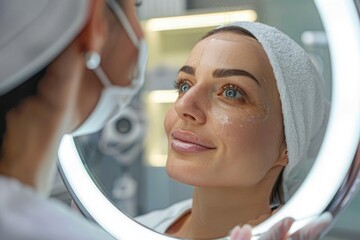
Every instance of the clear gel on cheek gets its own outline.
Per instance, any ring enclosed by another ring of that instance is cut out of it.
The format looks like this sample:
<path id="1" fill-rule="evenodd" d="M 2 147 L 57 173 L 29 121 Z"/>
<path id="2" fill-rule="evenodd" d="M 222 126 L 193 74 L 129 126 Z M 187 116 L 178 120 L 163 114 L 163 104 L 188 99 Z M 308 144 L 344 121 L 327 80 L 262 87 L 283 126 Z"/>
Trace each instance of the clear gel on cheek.
<path id="1" fill-rule="evenodd" d="M 223 131 L 224 129 L 223 123 L 227 121 L 228 121 L 228 116 L 225 115 L 221 116 L 221 113 L 217 111 L 211 112 L 209 110 L 208 115 L 208 116 L 212 116 L 214 117 L 213 122 L 217 123 L 217 126 L 220 126 L 215 128 L 215 133 L 216 135 L 220 135 Z M 219 123 L 221 124 L 218 124 Z"/>
<path id="2" fill-rule="evenodd" d="M 230 119 L 230 118 L 226 113 L 219 111 L 215 111 L 211 113 L 214 117 L 214 122 L 216 122 L 217 126 L 215 130 L 215 134 L 217 135 L 221 135 L 225 133 L 223 132 L 227 132 L 226 129 L 231 125 L 233 125 L 233 123 Z"/>
<path id="3" fill-rule="evenodd" d="M 264 111 L 264 107 L 259 108 L 258 112 L 253 109 L 244 109 L 238 112 L 229 112 L 217 110 L 209 111 L 207 116 L 211 116 L 216 125 L 214 128 L 216 135 L 226 135 L 227 137 L 231 137 L 238 138 L 239 131 L 242 132 L 248 127 L 252 128 L 258 124 L 260 125 L 268 119 L 269 111 L 267 110 Z M 266 109 L 270 109 L 267 106 Z"/>

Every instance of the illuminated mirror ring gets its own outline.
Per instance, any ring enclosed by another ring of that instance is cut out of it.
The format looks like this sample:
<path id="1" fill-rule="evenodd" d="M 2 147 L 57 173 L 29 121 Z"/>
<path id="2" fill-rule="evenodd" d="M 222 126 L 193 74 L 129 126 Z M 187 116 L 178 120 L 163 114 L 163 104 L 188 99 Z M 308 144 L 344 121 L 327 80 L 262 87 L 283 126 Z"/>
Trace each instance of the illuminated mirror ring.
<path id="1" fill-rule="evenodd" d="M 297 220 L 290 231 L 294 231 L 324 211 L 329 210 L 335 215 L 348 203 L 356 189 L 360 164 L 359 149 L 357 157 L 353 158 L 358 148 L 360 131 L 360 67 L 360 22 L 355 0 L 314 0 L 317 7 L 327 34 L 332 62 L 333 78 L 332 103 L 329 122 L 324 140 L 316 161 L 301 187 L 285 205 L 272 217 L 255 227 L 253 233 L 259 234 L 267 230 L 277 222 L 285 217 L 291 216 Z M 174 239 L 155 232 L 138 224 L 115 207 L 98 188 L 83 165 L 72 136 L 64 136 L 59 151 L 59 169 L 65 183 L 82 211 L 117 239 Z"/>

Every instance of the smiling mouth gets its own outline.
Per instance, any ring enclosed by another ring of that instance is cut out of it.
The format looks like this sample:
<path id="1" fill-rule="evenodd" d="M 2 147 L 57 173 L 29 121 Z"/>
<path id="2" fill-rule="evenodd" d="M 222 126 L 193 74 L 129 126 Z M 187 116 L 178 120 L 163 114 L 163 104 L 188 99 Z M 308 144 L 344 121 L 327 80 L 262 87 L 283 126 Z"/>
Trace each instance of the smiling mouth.
<path id="1" fill-rule="evenodd" d="M 185 153 L 191 153 L 202 152 L 212 150 L 216 148 L 199 140 L 197 136 L 194 134 L 190 132 L 180 131 L 176 131 L 171 134 L 173 138 L 171 142 L 171 146 L 175 151 Z"/>

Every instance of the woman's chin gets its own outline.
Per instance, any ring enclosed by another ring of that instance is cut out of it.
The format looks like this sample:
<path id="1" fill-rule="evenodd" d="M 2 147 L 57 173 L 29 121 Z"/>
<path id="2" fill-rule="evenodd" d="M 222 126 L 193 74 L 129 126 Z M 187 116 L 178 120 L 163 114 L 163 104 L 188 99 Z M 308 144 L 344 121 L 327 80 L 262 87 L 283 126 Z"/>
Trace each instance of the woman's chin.
<path id="1" fill-rule="evenodd" d="M 203 184 L 200 183 L 204 183 L 203 177 L 201 177 L 201 171 L 197 170 L 190 166 L 189 165 L 191 164 L 178 163 L 174 163 L 170 161 L 171 162 L 168 161 L 166 168 L 167 175 L 174 180 L 181 183 L 193 186 L 198 186 Z"/>

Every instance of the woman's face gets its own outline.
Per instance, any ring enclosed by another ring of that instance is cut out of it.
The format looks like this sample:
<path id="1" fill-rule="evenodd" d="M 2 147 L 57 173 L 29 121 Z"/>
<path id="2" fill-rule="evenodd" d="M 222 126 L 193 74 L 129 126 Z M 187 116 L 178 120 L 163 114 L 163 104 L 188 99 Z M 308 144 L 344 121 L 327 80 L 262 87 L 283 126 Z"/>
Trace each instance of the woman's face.
<path id="1" fill-rule="evenodd" d="M 104 71 L 112 83 L 119 86 L 128 86 L 131 82 L 133 73 L 136 66 L 139 52 L 137 48 L 130 39 L 122 24 L 112 10 L 107 5 L 104 10 L 104 17 L 107 24 L 107 28 L 108 32 L 104 47 L 101 53 L 101 66 Z M 84 75 L 81 88 L 83 88 L 78 97 L 79 107 L 80 121 L 83 121 L 92 111 L 96 105 L 99 99 L 104 86 L 92 70 L 87 70 Z M 138 39 L 143 39 L 143 33 L 140 25 L 137 19 L 136 11 L 135 0 L 117 0 L 117 1 L 125 14 Z"/>
<path id="2" fill-rule="evenodd" d="M 265 178 L 273 166 L 286 165 L 280 157 L 284 144 L 283 124 L 280 101 L 272 69 L 266 54 L 260 44 L 254 39 L 244 35 L 228 32 L 214 34 L 199 42 L 193 49 L 185 64 L 179 71 L 175 85 L 179 92 L 178 98 L 165 117 L 165 128 L 168 139 L 169 154 L 166 168 L 169 176 L 184 183 L 196 186 L 210 186 L 215 187 L 234 186 L 247 187 L 255 185 Z"/>

